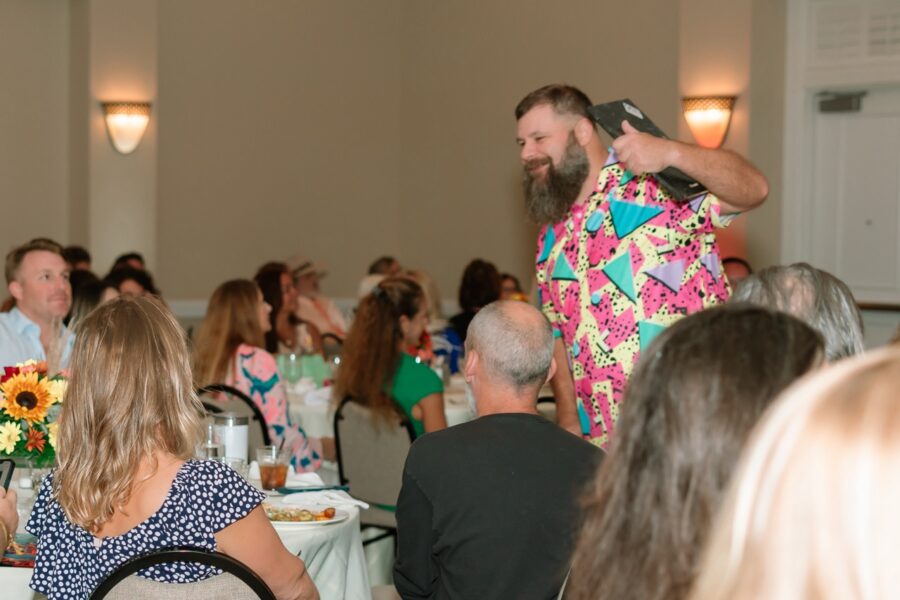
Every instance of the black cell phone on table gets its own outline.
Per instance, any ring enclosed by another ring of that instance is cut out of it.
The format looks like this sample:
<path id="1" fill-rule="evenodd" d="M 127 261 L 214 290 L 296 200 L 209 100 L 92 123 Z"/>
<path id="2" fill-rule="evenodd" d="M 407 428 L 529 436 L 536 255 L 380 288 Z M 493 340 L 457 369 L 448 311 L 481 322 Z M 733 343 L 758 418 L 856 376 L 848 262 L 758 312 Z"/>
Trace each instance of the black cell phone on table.
<path id="1" fill-rule="evenodd" d="M 0 459 L 0 485 L 6 490 L 8 490 L 10 485 L 15 467 L 15 462 L 11 459 Z"/>

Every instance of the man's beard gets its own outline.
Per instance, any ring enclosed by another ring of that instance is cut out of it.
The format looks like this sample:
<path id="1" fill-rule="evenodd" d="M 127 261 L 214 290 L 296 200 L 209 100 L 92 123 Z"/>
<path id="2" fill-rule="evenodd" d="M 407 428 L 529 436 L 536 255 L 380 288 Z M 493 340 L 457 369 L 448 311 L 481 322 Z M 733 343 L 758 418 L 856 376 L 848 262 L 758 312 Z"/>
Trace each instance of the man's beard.
<path id="1" fill-rule="evenodd" d="M 563 219 L 575 202 L 585 180 L 589 174 L 590 168 L 585 150 L 575 141 L 574 136 L 570 133 L 565 153 L 557 167 L 549 157 L 529 160 L 524 166 L 523 180 L 527 210 L 531 219 L 538 224 L 554 223 Z M 534 177 L 531 169 L 547 164 L 547 170 L 544 178 Z"/>

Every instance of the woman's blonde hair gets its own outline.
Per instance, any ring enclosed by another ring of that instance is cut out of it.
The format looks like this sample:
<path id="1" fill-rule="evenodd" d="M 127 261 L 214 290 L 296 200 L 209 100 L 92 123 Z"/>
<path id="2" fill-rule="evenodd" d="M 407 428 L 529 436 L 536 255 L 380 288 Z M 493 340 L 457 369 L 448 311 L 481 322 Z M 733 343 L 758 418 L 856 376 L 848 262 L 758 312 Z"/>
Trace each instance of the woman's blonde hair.
<path id="1" fill-rule="evenodd" d="M 202 406 L 193 391 L 186 341 L 182 329 L 167 308 L 155 299 L 122 297 L 99 307 L 78 323 L 70 365 L 71 373 L 59 421 L 58 448 L 59 465 L 54 478 L 56 497 L 70 522 L 95 532 L 129 499 L 140 460 L 162 451 L 182 459 L 190 458 L 202 435 Z"/>
<path id="2" fill-rule="evenodd" d="M 900 436 L 900 351 L 891 349 L 846 362 L 790 388 L 775 405 L 751 437 L 705 552 L 701 574 L 690 598 L 694 600 L 821 600 L 884 599 L 896 597 L 900 582 L 896 563 L 900 533 Z"/>
<path id="3" fill-rule="evenodd" d="M 259 288 L 253 281 L 239 279 L 225 282 L 214 291 L 209 301 L 206 316 L 201 324 L 194 343 L 193 362 L 195 382 L 198 386 L 225 382 L 237 349 L 242 343 L 263 348 L 265 343 L 263 331 L 259 321 L 258 305 L 260 293 Z"/>

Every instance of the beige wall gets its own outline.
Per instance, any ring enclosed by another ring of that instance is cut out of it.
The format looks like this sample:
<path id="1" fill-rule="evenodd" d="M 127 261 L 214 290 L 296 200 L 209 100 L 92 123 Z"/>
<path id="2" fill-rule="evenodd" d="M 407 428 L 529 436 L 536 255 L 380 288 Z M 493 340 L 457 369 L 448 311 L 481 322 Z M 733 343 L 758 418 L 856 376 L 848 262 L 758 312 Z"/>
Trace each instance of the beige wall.
<path id="1" fill-rule="evenodd" d="M 785 75 L 786 3 L 782 0 L 753 0 L 751 36 L 751 117 L 753 125 L 749 134 L 749 155 L 769 179 L 770 193 L 767 201 L 761 208 L 747 215 L 747 228 L 750 233 L 747 240 L 748 254 L 753 264 L 761 267 L 781 263 L 781 244 L 782 210 L 787 200 L 783 196 L 783 144 L 785 93 Z"/>
<path id="2" fill-rule="evenodd" d="M 385 252 L 433 273 L 445 296 L 453 296 L 463 265 L 478 255 L 529 280 L 535 235 L 522 210 L 512 108 L 525 93 L 549 81 L 565 81 L 582 87 L 596 102 L 629 96 L 667 131 L 684 133 L 679 102 L 682 93 L 700 93 L 710 71 L 726 77 L 741 96 L 729 143 L 772 173 L 780 163 L 780 140 L 750 125 L 780 120 L 779 69 L 783 48 L 767 37 L 784 30 L 778 0 L 740 0 L 737 13 L 712 0 L 637 0 L 627 3 L 568 0 L 552 4 L 515 0 L 446 3 L 399 0 L 341 2 L 273 0 L 251 4 L 242 0 L 141 1 L 128 11 L 105 11 L 110 0 L 1 0 L 0 50 L 19 59 L 1 62 L 0 120 L 0 199 L 27 198 L 25 227 L 3 220 L 0 231 L 10 244 L 32 235 L 45 234 L 93 246 L 102 272 L 114 252 L 135 249 L 156 257 L 155 274 L 170 299 L 203 298 L 223 279 L 249 275 L 263 261 L 301 252 L 331 266 L 325 290 L 336 296 L 352 295 L 369 260 Z M 149 132 L 134 156 L 117 156 L 108 145 L 96 103 L 103 96 L 155 100 Z M 751 258 L 777 256 L 778 204 L 771 201 L 765 211 L 749 217 L 747 244 Z M 716 40 L 679 31 L 697 31 L 692 15 L 702 19 Z"/>
<path id="3" fill-rule="evenodd" d="M 78 116 L 86 121 L 89 133 L 89 165 L 88 238 L 96 271 L 104 274 L 116 257 L 125 251 L 136 250 L 143 254 L 150 269 L 156 270 L 157 214 L 157 129 L 156 102 L 158 29 L 157 24 L 157 3 L 144 0 L 89 0 L 89 91 L 88 112 Z M 107 137 L 101 101 L 152 102 L 149 125 L 138 147 L 128 155 L 118 154 Z"/>
<path id="4" fill-rule="evenodd" d="M 0 4 L 0 135 L 0 249 L 3 255 L 13 246 L 38 235 L 64 239 L 68 236 L 67 224 L 69 215 L 68 190 L 68 70 L 69 10 L 66 1 L 3 0 Z"/>
<path id="5" fill-rule="evenodd" d="M 262 262 L 300 252 L 330 265 L 326 290 L 337 295 L 353 294 L 357 279 L 375 254 L 400 252 L 398 180 L 400 176 L 399 149 L 402 141 L 399 114 L 402 61 L 399 33 L 399 5 L 395 2 L 319 2 L 216 0 L 185 2 L 174 0 L 160 3 L 159 110 L 159 282 L 168 297 L 207 298 L 216 284 L 233 277 L 249 277 Z"/>
<path id="6" fill-rule="evenodd" d="M 618 3 L 572 0 L 554 3 L 515 1 L 472 3 L 411 2 L 404 11 L 405 60 L 403 94 L 405 125 L 402 163 L 410 167 L 401 179 L 403 261 L 434 272 L 444 296 L 455 296 L 459 276 L 468 260 L 481 256 L 518 275 L 526 286 L 532 277 L 536 229 L 527 222 L 522 201 L 513 112 L 516 103 L 527 93 L 548 82 L 567 82 L 582 88 L 596 103 L 629 96 L 664 128 L 674 131 L 677 115 L 677 36 L 671 25 L 676 16 L 676 6 L 668 1 L 646 0 Z"/>
<path id="7" fill-rule="evenodd" d="M 593 1 L 571 0 L 553 7 L 533 2 L 433 3 L 410 0 L 378 3 L 271 2 L 255 4 L 251 19 L 245 2 L 162 2 L 160 13 L 159 281 L 169 295 L 201 298 L 226 277 L 247 276 L 264 260 L 301 252 L 330 264 L 327 292 L 351 296 L 368 263 L 380 253 L 394 253 L 405 264 L 431 271 L 445 295 L 454 296 L 459 274 L 467 261 L 478 255 L 529 279 L 535 235 L 521 208 L 512 108 L 525 93 L 549 81 L 576 83 L 599 101 L 629 95 L 670 130 L 677 118 L 675 10 L 669 1 L 641 0 L 623 8 L 605 8 Z M 640 50 L 614 50 L 617 61 L 606 57 L 608 50 L 632 47 L 633 35 L 611 23 L 643 21 Z"/>

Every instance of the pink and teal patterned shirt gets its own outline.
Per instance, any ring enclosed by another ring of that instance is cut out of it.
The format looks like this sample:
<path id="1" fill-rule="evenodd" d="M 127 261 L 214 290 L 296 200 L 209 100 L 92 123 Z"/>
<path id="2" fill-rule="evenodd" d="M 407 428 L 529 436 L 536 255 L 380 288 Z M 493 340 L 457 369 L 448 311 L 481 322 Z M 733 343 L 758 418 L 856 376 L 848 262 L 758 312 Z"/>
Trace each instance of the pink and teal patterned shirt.
<path id="1" fill-rule="evenodd" d="M 291 462 L 297 472 L 316 471 L 322 464 L 322 445 L 320 439 L 307 436 L 304 430 L 299 425 L 292 423 L 288 408 L 286 393 L 278 372 L 275 358 L 263 349 L 246 344 L 241 344 L 236 351 L 233 370 L 225 382 L 241 390 L 251 397 L 262 413 L 268 426 L 270 436 L 274 444 L 290 449 L 292 458 Z"/>
<path id="2" fill-rule="evenodd" d="M 624 388 L 642 349 L 667 326 L 686 315 L 726 301 L 730 293 L 721 263 L 714 229 L 727 225 L 728 218 L 720 218 L 720 204 L 713 194 L 702 195 L 686 203 L 677 203 L 652 175 L 633 176 L 618 163 L 613 150 L 600 173 L 595 191 L 586 202 L 573 206 L 566 220 L 544 227 L 539 234 L 536 267 L 542 309 L 569 352 L 577 396 L 586 412 L 591 442 L 606 447 L 613 433 Z"/>

